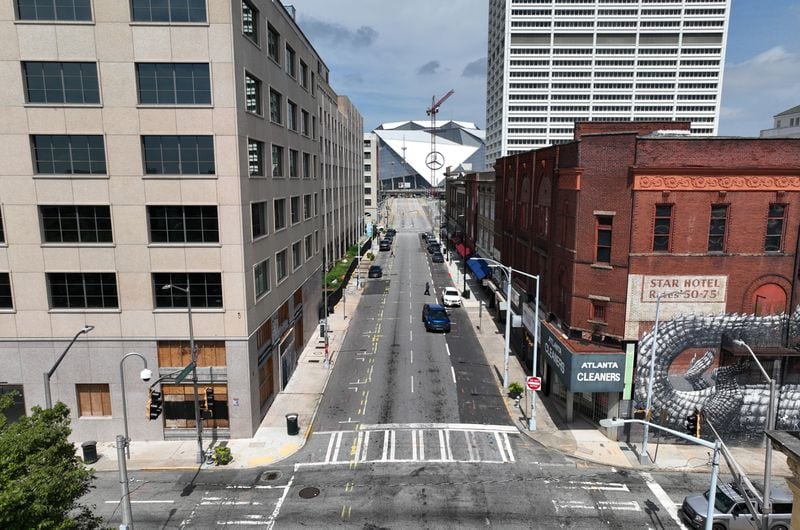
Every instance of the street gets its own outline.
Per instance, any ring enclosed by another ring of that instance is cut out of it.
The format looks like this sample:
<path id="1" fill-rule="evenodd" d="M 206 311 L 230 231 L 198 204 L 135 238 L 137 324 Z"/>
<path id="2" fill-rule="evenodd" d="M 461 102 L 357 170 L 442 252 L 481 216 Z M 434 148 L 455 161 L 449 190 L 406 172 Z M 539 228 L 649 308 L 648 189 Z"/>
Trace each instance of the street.
<path id="1" fill-rule="evenodd" d="M 709 476 L 702 473 L 641 473 L 578 461 L 537 443 L 517 430 L 475 333 L 462 307 L 450 309 L 451 333 L 427 333 L 421 321 L 422 304 L 435 302 L 444 287 L 453 284 L 444 264 L 432 264 L 419 234 L 432 229 L 420 199 L 394 200 L 391 225 L 398 230 L 392 252 L 375 252 L 385 275 L 380 279 L 366 279 L 359 307 L 335 307 L 353 319 L 342 349 L 334 353 L 334 366 L 307 444 L 292 457 L 268 468 L 241 470 L 204 469 L 198 472 L 132 472 L 131 496 L 136 528 L 205 528 L 228 527 L 298 528 L 345 527 L 376 528 L 681 528 L 676 510 L 686 493 L 706 490 Z M 97 487 L 86 499 L 109 524 L 120 522 L 117 476 L 113 473 L 98 473 Z M 423 295 L 426 280 L 432 285 L 431 296 Z"/>

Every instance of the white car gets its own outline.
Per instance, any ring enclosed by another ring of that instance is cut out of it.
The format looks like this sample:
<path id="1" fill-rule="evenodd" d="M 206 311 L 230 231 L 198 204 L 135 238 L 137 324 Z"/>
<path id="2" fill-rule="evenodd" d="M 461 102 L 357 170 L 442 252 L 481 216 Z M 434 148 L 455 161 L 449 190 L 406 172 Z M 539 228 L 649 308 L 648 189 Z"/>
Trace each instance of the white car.
<path id="1" fill-rule="evenodd" d="M 456 288 L 448 287 L 444 289 L 442 296 L 442 304 L 446 307 L 460 307 L 462 303 L 461 298 Z"/>

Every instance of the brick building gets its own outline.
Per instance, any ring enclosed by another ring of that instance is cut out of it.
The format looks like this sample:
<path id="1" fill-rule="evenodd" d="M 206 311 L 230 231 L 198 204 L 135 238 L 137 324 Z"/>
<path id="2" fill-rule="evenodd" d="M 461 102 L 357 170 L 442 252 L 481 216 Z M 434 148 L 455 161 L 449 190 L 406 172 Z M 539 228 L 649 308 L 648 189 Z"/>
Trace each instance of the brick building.
<path id="1" fill-rule="evenodd" d="M 632 399 L 643 400 L 641 374 L 647 372 L 656 307 L 660 306 L 660 320 L 674 337 L 660 336 L 655 356 L 657 382 L 654 400 L 656 408 L 675 412 L 691 406 L 689 400 L 674 398 L 674 389 L 684 390 L 696 405 L 714 407 L 717 387 L 709 382 L 709 369 L 736 364 L 748 353 L 731 342 L 739 338 L 775 364 L 785 391 L 794 386 L 797 333 L 786 316 L 797 308 L 798 230 L 800 216 L 800 139 L 688 137 L 689 123 L 680 122 L 577 123 L 573 142 L 507 157 L 497 160 L 495 246 L 502 263 L 541 277 L 542 353 L 536 373 L 544 374 L 547 389 L 563 396 L 569 418 L 574 407 L 595 419 L 628 413 Z M 516 314 L 531 310 L 535 285 L 520 275 L 513 280 L 512 305 Z M 738 381 L 736 400 L 745 401 L 750 392 L 758 403 L 757 379 L 743 369 L 717 373 Z M 786 398 L 782 410 L 796 419 L 798 405 Z M 519 327 L 519 343 L 532 345 L 532 332 Z M 760 410 L 742 404 L 741 418 L 752 413 L 757 424 Z M 727 405 L 724 414 L 737 413 Z"/>

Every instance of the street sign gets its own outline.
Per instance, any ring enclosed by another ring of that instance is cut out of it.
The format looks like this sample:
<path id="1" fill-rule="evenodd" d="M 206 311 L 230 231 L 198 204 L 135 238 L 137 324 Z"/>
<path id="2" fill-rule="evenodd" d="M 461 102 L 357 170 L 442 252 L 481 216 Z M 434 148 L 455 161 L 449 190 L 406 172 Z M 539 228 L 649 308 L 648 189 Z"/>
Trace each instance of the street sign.
<path id="1" fill-rule="evenodd" d="M 182 382 L 192 371 L 194 367 L 194 363 L 190 362 L 176 377 L 175 379 L 175 383 L 182 383 Z"/>
<path id="2" fill-rule="evenodd" d="M 534 376 L 530 376 L 526 378 L 526 384 L 527 388 L 533 391 L 537 391 L 541 389 L 541 378 Z"/>

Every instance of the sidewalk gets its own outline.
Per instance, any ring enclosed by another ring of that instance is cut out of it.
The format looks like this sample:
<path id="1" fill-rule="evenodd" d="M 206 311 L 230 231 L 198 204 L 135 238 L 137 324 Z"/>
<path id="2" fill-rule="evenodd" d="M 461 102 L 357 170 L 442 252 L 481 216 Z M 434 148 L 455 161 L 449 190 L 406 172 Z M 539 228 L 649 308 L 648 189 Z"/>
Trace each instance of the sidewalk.
<path id="1" fill-rule="evenodd" d="M 643 470 L 670 470 L 692 472 L 710 472 L 709 449 L 700 446 L 665 443 L 656 444 L 657 432 L 651 431 L 649 454 L 657 461 L 649 467 L 638 463 L 640 440 L 633 444 L 609 439 L 594 425 L 576 413 L 574 422 L 567 424 L 564 420 L 565 412 L 555 399 L 537 393 L 535 421 L 536 431 L 528 431 L 528 419 L 530 411 L 529 393 L 525 392 L 517 408 L 516 401 L 506 395 L 507 406 L 514 416 L 516 425 L 522 433 L 544 446 L 585 461 L 622 468 L 633 468 Z M 467 286 L 471 293 L 470 299 L 462 299 L 463 306 L 471 320 L 488 361 L 496 375 L 503 373 L 504 357 L 504 323 L 495 323 L 494 317 L 485 306 L 488 297 L 468 267 Z M 764 476 L 765 447 L 728 447 L 737 462 L 752 480 Z M 529 374 L 513 352 L 509 360 L 509 381 L 523 383 Z M 452 254 L 452 262 L 445 261 L 454 285 L 461 291 L 463 286 L 462 261 L 456 254 Z M 792 476 L 784 454 L 777 450 L 773 452 L 773 476 Z M 720 471 L 725 474 L 730 472 L 722 457 Z M 499 375 L 496 380 L 499 387 L 503 384 Z M 479 309 L 482 300 L 485 305 Z"/>
<path id="2" fill-rule="evenodd" d="M 329 318 L 329 349 L 331 356 L 330 369 L 324 366 L 324 349 L 317 329 L 299 359 L 297 368 L 286 389 L 278 394 L 253 438 L 217 441 L 217 445 L 226 444 L 235 459 L 226 467 L 241 468 L 265 466 L 289 457 L 302 447 L 310 434 L 310 428 L 350 322 L 339 304 Z M 539 393 L 536 398 L 536 432 L 528 431 L 529 397 L 524 394 L 518 408 L 514 399 L 506 396 L 506 404 L 520 432 L 546 447 L 557 450 L 574 458 L 598 464 L 642 470 L 669 470 L 706 473 L 710 470 L 708 449 L 697 446 L 664 443 L 656 444 L 656 433 L 651 437 L 650 454 L 657 459 L 651 467 L 638 464 L 639 441 L 633 445 L 608 439 L 595 425 L 577 415 L 570 425 L 563 420 L 564 414 L 556 400 Z M 196 470 L 196 439 L 176 441 L 132 441 L 128 470 Z M 470 298 L 463 300 L 463 306 L 475 328 L 478 339 L 495 374 L 498 388 L 502 383 L 504 339 L 502 323 L 496 324 L 491 313 L 484 307 L 480 310 L 480 301 L 487 297 L 469 272 L 466 283 L 471 292 Z M 764 461 L 764 447 L 729 447 L 735 459 L 751 478 L 763 477 Z M 104 471 L 117 471 L 115 442 L 104 442 L 97 445 L 99 460 L 91 467 Z M 509 358 L 509 382 L 523 382 L 528 374 L 516 356 Z M 454 254 L 452 263 L 445 262 L 454 285 L 461 291 L 463 280 L 461 261 Z M 785 457 L 780 451 L 773 451 L 773 476 L 791 476 Z M 299 414 L 300 435 L 292 436 L 287 435 L 285 416 L 289 413 Z M 353 278 L 347 294 L 347 304 L 351 309 L 361 298 Z M 361 283 L 362 289 L 370 261 L 362 259 Z M 203 441 L 206 449 L 211 445 L 210 432 L 205 432 Z M 721 460 L 721 472 L 729 473 L 726 464 Z M 437 291 L 445 286 L 435 285 Z"/>

